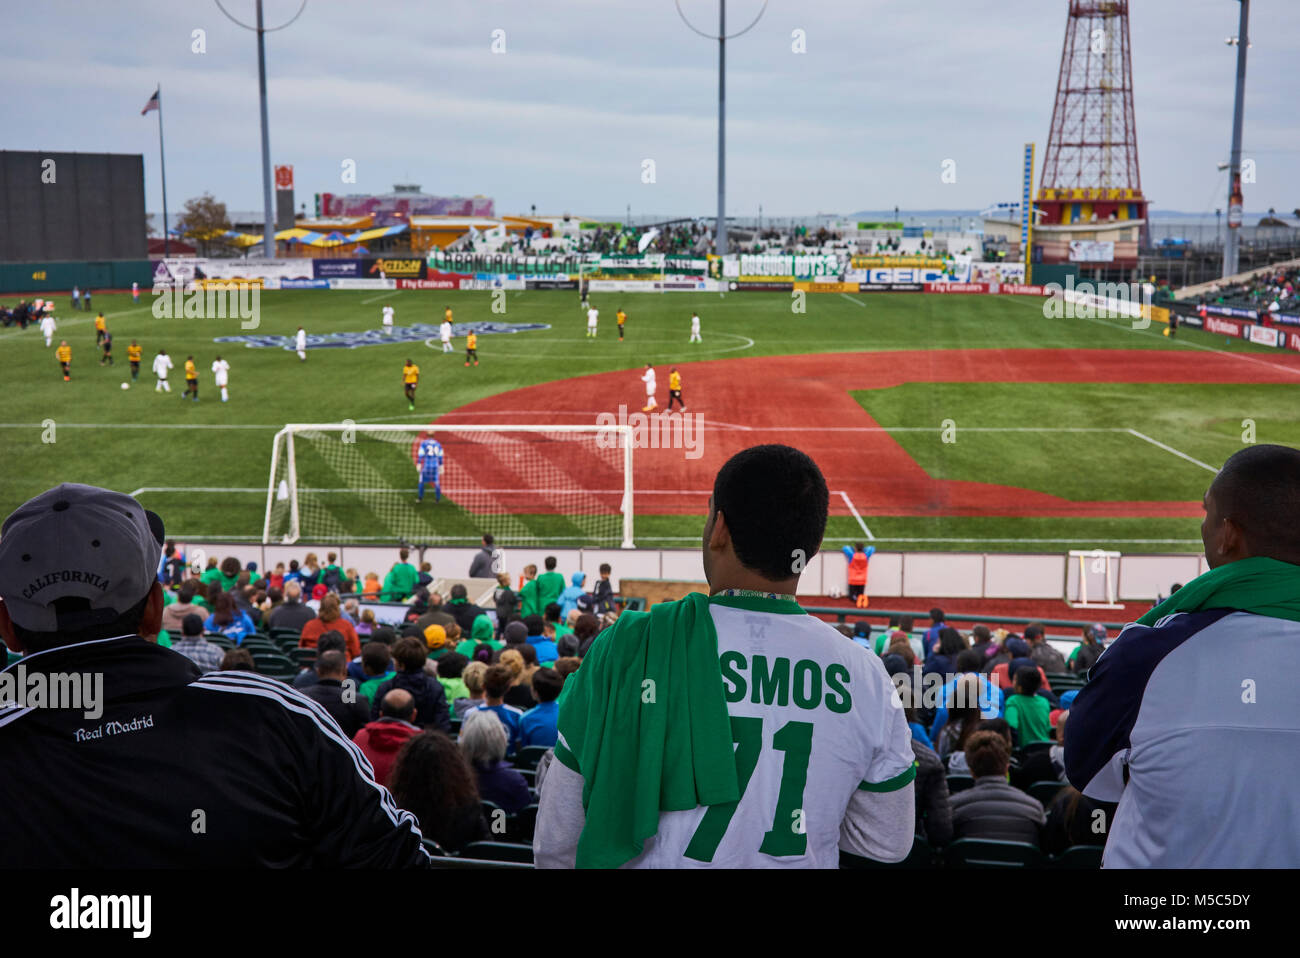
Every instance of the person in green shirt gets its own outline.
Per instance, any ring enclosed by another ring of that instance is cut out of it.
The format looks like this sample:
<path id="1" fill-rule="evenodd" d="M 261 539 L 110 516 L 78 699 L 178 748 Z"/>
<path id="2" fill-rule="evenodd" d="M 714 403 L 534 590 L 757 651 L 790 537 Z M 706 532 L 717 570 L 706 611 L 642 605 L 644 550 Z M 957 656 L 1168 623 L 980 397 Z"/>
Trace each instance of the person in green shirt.
<path id="1" fill-rule="evenodd" d="M 470 637 L 461 641 L 456 647 L 455 651 L 468 659 L 472 658 L 474 650 L 479 644 L 489 644 L 495 651 L 504 648 L 504 642 L 498 641 L 494 638 L 494 631 L 490 618 L 485 614 L 475 617 L 472 625 Z M 453 700 L 449 695 L 449 702 Z"/>
<path id="2" fill-rule="evenodd" d="M 221 580 L 221 571 L 218 567 L 218 560 L 214 557 L 209 557 L 207 561 L 207 566 L 205 570 L 199 577 L 200 581 L 206 586 L 212 582 Z"/>
<path id="3" fill-rule="evenodd" d="M 347 578 L 341 567 L 337 565 L 337 553 L 331 552 L 327 556 L 327 564 L 321 569 L 318 581 L 332 591 L 342 593 L 346 591 Z"/>
<path id="4" fill-rule="evenodd" d="M 396 675 L 390 649 L 386 643 L 379 641 L 370 641 L 362 648 L 362 667 L 367 679 L 360 684 L 358 690 L 359 694 L 366 699 L 367 706 L 371 703 L 378 687 Z"/>
<path id="5" fill-rule="evenodd" d="M 1050 704 L 1046 698 L 1037 694 L 1042 682 L 1038 667 L 1022 666 L 1014 676 L 1014 693 L 1006 699 L 1005 720 L 1018 736 L 1018 746 L 1022 748 L 1031 744 L 1050 741 Z"/>
<path id="6" fill-rule="evenodd" d="M 559 601 L 561 595 L 566 587 L 566 583 L 563 575 L 555 571 L 557 563 L 556 557 L 548 556 L 544 561 L 546 569 L 537 579 L 537 596 L 539 608 L 537 614 L 543 614 L 546 608 L 550 603 Z"/>
<path id="7" fill-rule="evenodd" d="M 417 584 L 418 574 L 414 566 L 408 562 L 409 550 L 402 548 L 399 553 L 399 562 L 395 563 L 385 579 L 381 595 L 382 601 L 404 601 L 411 596 Z"/>
<path id="8" fill-rule="evenodd" d="M 469 664 L 469 657 L 454 652 L 450 652 L 438 659 L 438 679 L 445 691 L 450 716 L 455 717 L 453 704 L 457 698 L 469 698 L 469 691 L 462 677 L 464 667 Z"/>
<path id="9" fill-rule="evenodd" d="M 537 567 L 532 563 L 523 568 L 524 583 L 518 593 L 520 605 L 519 613 L 521 617 L 532 614 L 541 615 L 544 607 L 539 603 L 537 573 Z"/>

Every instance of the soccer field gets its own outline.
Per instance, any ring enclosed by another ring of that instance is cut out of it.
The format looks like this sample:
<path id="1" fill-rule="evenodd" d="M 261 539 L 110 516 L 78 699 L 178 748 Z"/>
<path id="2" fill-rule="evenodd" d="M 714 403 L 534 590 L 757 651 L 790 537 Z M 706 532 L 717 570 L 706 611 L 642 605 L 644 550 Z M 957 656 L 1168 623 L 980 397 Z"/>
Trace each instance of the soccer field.
<path id="1" fill-rule="evenodd" d="M 668 366 L 682 370 L 684 399 L 704 420 L 704 456 L 692 461 L 657 450 L 636 453 L 636 543 L 647 546 L 697 543 L 711 474 L 734 450 L 760 442 L 783 441 L 808 449 L 824 468 L 833 495 L 828 545 L 870 537 L 882 548 L 1029 551 L 1108 546 L 1130 552 L 1199 550 L 1197 503 L 1215 468 L 1242 443 L 1249 419 L 1257 441 L 1300 445 L 1300 418 L 1290 400 L 1300 379 L 1300 358 L 1182 328 L 1175 340 L 1118 320 L 1046 319 L 1039 300 L 1020 297 L 864 294 L 809 294 L 804 313 L 784 294 L 591 294 L 601 313 L 599 336 L 589 340 L 576 292 L 465 292 L 304 290 L 262 293 L 258 329 L 244 330 L 231 319 L 156 319 L 148 296 L 96 295 L 114 336 L 114 366 L 100 367 L 91 313 L 60 312 L 58 334 L 73 347 L 72 380 L 66 384 L 36 328 L 0 330 L 7 407 L 0 430 L 0 506 L 5 512 L 60 480 L 91 483 L 136 493 L 180 539 L 256 539 L 262 534 L 273 435 L 288 422 L 595 424 L 596 414 L 641 406 L 640 372 L 648 361 L 658 368 L 660 402 L 666 398 Z M 455 310 L 457 352 L 445 355 L 435 339 L 326 348 L 312 344 L 305 363 L 284 347 L 300 324 L 311 337 L 375 332 L 385 303 L 394 305 L 399 334 L 413 323 L 437 325 L 447 304 Z M 429 540 L 470 544 L 481 523 L 449 494 L 437 511 L 422 511 Z M 564 515 L 522 506 L 510 526 L 526 537 L 581 545 L 583 530 Z M 334 516 L 349 537 L 390 542 L 358 496 L 356 503 L 341 502 Z M 464 367 L 464 323 L 545 327 L 478 334 L 479 367 Z M 172 393 L 156 393 L 150 364 L 159 347 L 173 356 Z M 230 362 L 230 403 L 221 403 L 209 368 L 218 352 Z M 422 369 L 414 413 L 402 393 L 401 368 L 408 357 Z M 192 353 L 200 373 L 200 402 L 182 400 L 184 359 Z M 135 338 L 145 353 L 139 381 L 127 390 L 126 347 Z M 379 471 L 414 499 L 415 471 L 403 465 Z M 703 344 L 687 344 L 691 311 L 702 317 Z M 629 314 L 626 342 L 619 343 L 613 314 L 620 306 Z M 271 344 L 252 347 L 223 337 L 251 337 Z"/>

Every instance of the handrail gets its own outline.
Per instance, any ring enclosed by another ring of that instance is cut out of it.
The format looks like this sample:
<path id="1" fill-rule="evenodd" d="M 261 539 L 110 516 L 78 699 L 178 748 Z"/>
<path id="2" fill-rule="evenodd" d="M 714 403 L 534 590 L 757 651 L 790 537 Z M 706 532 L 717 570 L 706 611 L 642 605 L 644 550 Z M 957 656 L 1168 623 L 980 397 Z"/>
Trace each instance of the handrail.
<path id="1" fill-rule="evenodd" d="M 1090 621 L 999 616 L 976 614 L 964 614 L 945 610 L 945 621 L 997 624 L 1001 625 L 1038 623 L 1047 627 L 1080 628 L 1095 624 L 1097 620 Z M 898 610 L 803 606 L 805 612 L 820 615 L 834 615 L 838 624 L 846 623 L 848 617 L 860 618 L 885 618 L 910 616 L 917 622 L 929 620 L 929 610 L 908 611 Z M 1109 630 L 1121 630 L 1126 623 L 1101 622 Z"/>

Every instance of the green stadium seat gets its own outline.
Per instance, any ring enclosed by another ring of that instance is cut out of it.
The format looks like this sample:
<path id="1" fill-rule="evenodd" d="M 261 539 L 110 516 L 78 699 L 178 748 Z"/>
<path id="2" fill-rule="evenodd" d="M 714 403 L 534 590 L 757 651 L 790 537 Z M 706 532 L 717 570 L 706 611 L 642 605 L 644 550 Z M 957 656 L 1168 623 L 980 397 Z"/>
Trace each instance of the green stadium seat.
<path id="1" fill-rule="evenodd" d="M 536 804 L 531 804 L 507 819 L 505 837 L 508 842 L 531 845 L 534 835 L 537 815 L 540 807 Z"/>
<path id="2" fill-rule="evenodd" d="M 446 857 L 447 853 L 445 849 L 435 841 L 424 837 L 422 844 L 426 851 L 433 857 Z"/>
<path id="3" fill-rule="evenodd" d="M 875 869 L 929 869 L 939 867 L 939 857 L 935 850 L 922 835 L 917 835 L 914 839 L 913 847 L 905 859 L 896 863 L 885 863 L 840 851 L 840 869 L 870 870 Z"/>
<path id="4" fill-rule="evenodd" d="M 1079 845 L 1068 848 L 1048 861 L 1049 867 L 1064 869 L 1097 870 L 1101 868 L 1103 848 L 1099 846 Z"/>
<path id="5" fill-rule="evenodd" d="M 479 841 L 468 844 L 462 851 L 462 857 L 501 862 L 512 862 L 530 865 L 534 863 L 532 844 L 490 841 Z"/>
<path id="6" fill-rule="evenodd" d="M 955 774 L 951 774 L 946 777 L 950 795 L 973 787 L 974 781 L 973 777 L 969 775 Z"/>
<path id="7" fill-rule="evenodd" d="M 947 846 L 944 852 L 945 864 L 951 868 L 1014 868 L 1041 867 L 1046 863 L 1040 848 L 1026 843 L 981 839 L 960 839 Z"/>
<path id="8" fill-rule="evenodd" d="M 539 746 L 535 745 L 525 747 L 519 751 L 513 762 L 513 767 L 519 770 L 531 769 L 535 770 L 543 756 L 550 750 L 550 746 Z"/>
<path id="9" fill-rule="evenodd" d="M 1031 783 L 1027 790 L 1029 795 L 1039 800 L 1046 810 L 1059 792 L 1069 784 L 1065 782 L 1048 780 Z"/>
<path id="10" fill-rule="evenodd" d="M 536 769 L 528 768 L 521 769 L 517 769 L 526 782 L 530 787 L 534 787 L 536 783 Z"/>
<path id="11" fill-rule="evenodd" d="M 531 870 L 535 867 L 531 862 L 523 863 L 508 861 L 497 861 L 481 859 L 473 859 L 456 856 L 433 857 L 430 863 L 430 867 L 440 869 L 463 870 Z"/>
<path id="12" fill-rule="evenodd" d="M 287 657 L 277 653 L 253 651 L 254 664 L 257 671 L 262 674 L 287 681 L 297 675 L 299 669 L 293 661 Z"/>

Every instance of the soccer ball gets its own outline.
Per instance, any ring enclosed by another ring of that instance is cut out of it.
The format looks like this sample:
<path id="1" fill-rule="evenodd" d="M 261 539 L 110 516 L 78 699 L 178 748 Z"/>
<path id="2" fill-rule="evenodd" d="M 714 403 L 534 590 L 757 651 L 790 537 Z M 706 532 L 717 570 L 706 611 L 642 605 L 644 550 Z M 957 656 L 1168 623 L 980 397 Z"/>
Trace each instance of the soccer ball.
<path id="1" fill-rule="evenodd" d="M 131 387 L 129 387 L 129 383 L 125 382 L 124 381 L 121 385 L 121 389 L 123 390 L 127 390 Z"/>
<path id="2" fill-rule="evenodd" d="M 832 599 L 838 599 L 843 597 L 843 590 L 837 587 L 832 586 L 828 591 L 828 597 Z"/>

